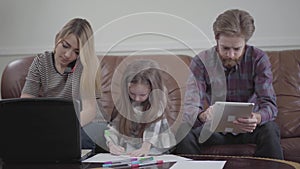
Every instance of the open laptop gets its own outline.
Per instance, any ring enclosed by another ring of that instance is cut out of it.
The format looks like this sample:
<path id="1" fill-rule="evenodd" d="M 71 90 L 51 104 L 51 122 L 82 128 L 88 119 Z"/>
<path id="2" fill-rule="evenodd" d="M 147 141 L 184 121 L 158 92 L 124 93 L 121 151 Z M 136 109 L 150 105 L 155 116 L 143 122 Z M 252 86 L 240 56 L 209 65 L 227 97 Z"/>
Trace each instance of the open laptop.
<path id="1" fill-rule="evenodd" d="M 56 98 L 21 98 L 16 98 L 12 99 L 6 99 L 0 100 L 0 157 L 5 162 L 79 162 L 81 158 L 80 128 L 80 124 L 72 101 Z"/>

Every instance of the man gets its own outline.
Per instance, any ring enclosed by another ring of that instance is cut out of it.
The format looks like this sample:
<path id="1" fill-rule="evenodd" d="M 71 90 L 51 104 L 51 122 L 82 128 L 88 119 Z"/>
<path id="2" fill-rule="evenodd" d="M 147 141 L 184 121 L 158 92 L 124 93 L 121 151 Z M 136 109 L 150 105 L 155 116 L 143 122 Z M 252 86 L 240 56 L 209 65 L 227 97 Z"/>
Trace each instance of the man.
<path id="1" fill-rule="evenodd" d="M 272 76 L 271 65 L 267 55 L 261 50 L 247 44 L 255 29 L 253 18 L 245 11 L 236 9 L 226 11 L 217 17 L 213 25 L 213 29 L 217 46 L 202 52 L 194 57 L 190 65 L 191 73 L 187 87 L 185 102 L 185 107 L 184 118 L 190 125 L 191 130 L 185 138 L 178 144 L 176 152 L 187 154 L 197 154 L 201 153 L 201 147 L 209 145 L 236 144 L 245 144 L 249 143 L 256 144 L 256 150 L 254 156 L 283 159 L 283 155 L 280 143 L 280 131 L 274 120 L 278 112 L 276 102 L 276 98 L 272 84 Z M 205 126 L 206 122 L 210 121 L 212 116 L 212 106 L 217 101 L 240 102 L 247 102 L 256 103 L 250 118 L 237 118 L 233 123 L 240 129 L 244 131 L 243 133 L 209 133 Z"/>

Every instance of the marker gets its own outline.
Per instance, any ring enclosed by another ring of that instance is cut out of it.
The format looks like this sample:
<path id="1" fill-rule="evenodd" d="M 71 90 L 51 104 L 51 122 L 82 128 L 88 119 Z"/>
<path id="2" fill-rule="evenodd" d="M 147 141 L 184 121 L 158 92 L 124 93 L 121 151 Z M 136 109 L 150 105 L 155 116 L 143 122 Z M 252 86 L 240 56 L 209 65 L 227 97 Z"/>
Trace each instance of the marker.
<path id="1" fill-rule="evenodd" d="M 133 161 L 131 162 L 123 162 L 119 163 L 105 164 L 102 165 L 103 168 L 112 167 L 116 167 L 129 166 L 137 164 L 139 164 L 139 162 L 137 161 Z"/>
<path id="2" fill-rule="evenodd" d="M 144 157 L 142 158 L 141 158 L 137 161 L 140 163 L 142 163 L 154 160 L 154 157 Z"/>
<path id="3" fill-rule="evenodd" d="M 103 164 L 102 167 L 105 168 L 116 167 L 129 166 L 131 165 L 128 163 L 116 163 L 114 164 Z"/>
<path id="4" fill-rule="evenodd" d="M 144 166 L 155 165 L 163 164 L 163 160 L 157 160 L 159 161 L 147 162 L 147 163 L 133 164 L 132 163 L 131 168 L 135 168 Z"/>
<path id="5" fill-rule="evenodd" d="M 104 162 L 104 164 L 109 164 L 122 163 L 126 163 L 126 162 L 128 163 L 139 160 L 136 158 L 129 158 L 127 159 L 120 160 L 110 161 Z"/>

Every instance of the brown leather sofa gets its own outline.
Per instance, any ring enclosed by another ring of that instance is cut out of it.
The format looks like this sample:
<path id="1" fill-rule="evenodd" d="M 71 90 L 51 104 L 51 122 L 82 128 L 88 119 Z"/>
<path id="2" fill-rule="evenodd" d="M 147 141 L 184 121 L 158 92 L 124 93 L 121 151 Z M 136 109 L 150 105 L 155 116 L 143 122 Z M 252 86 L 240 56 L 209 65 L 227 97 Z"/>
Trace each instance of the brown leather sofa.
<path id="1" fill-rule="evenodd" d="M 286 50 L 284 51 L 267 51 L 271 61 L 274 79 L 273 83 L 277 97 L 277 99 L 279 114 L 276 120 L 281 130 L 281 143 L 284 153 L 285 160 L 300 162 L 300 50 Z M 177 125 L 181 118 L 182 107 L 185 87 L 182 82 L 186 80 L 187 76 L 187 72 L 182 67 L 188 66 L 192 58 L 193 57 L 181 55 L 180 56 L 168 55 L 148 55 L 146 56 L 136 56 L 142 58 L 151 58 L 163 62 L 162 67 L 164 71 L 163 76 L 164 81 L 168 89 L 168 97 L 170 101 L 170 114 L 167 115 L 170 123 L 171 123 L 175 130 Z M 2 99 L 19 97 L 23 86 L 28 69 L 34 57 L 30 56 L 16 60 L 8 64 L 2 74 L 1 91 Z M 98 56 L 101 60 L 102 78 L 102 92 L 101 101 L 105 111 L 110 115 L 114 106 L 111 94 L 111 85 L 114 74 L 120 64 L 128 57 L 122 56 Z M 242 145 L 224 145 L 208 147 L 203 150 L 202 154 L 211 155 L 247 156 L 253 156 L 255 148 L 255 145 L 250 144 Z M 173 63 L 174 58 L 181 58 Z M 177 74 L 175 78 L 171 74 L 173 73 Z"/>

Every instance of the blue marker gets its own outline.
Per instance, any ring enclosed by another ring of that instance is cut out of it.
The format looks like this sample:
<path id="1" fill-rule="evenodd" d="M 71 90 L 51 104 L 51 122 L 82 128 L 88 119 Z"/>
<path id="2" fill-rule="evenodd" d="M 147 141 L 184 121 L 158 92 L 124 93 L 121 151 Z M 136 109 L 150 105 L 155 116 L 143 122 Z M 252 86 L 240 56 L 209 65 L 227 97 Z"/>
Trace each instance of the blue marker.
<path id="1" fill-rule="evenodd" d="M 107 164 L 103 164 L 102 167 L 104 168 L 115 167 L 130 166 L 135 165 L 140 163 L 137 161 L 133 161 L 129 162 L 131 161 L 127 161 L 125 162 L 113 163 Z"/>
<path id="2" fill-rule="evenodd" d="M 104 164 L 108 164 L 121 163 L 125 163 L 123 162 L 127 163 L 126 162 L 128 163 L 139 160 L 136 158 L 129 158 L 127 159 L 120 160 L 110 161 L 104 162 Z"/>

